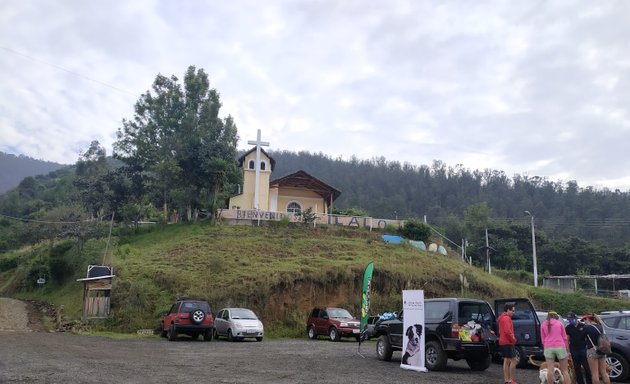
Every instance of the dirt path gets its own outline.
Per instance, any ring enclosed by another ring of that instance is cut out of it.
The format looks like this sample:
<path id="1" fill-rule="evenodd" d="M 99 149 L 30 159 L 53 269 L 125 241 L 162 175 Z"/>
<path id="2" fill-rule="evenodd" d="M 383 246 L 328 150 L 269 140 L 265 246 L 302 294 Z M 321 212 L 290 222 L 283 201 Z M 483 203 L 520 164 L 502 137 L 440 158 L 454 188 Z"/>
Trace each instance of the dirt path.
<path id="1" fill-rule="evenodd" d="M 38 331 L 46 331 L 42 320 L 42 310 L 33 302 L 27 302 L 9 298 L 4 298 L 0 297 L 0 331 L 15 331 L 19 332 Z"/>
<path id="2" fill-rule="evenodd" d="M 31 331 L 28 327 L 28 311 L 26 303 L 18 300 L 6 298 L 0 298 L 0 330 L 5 331 Z"/>

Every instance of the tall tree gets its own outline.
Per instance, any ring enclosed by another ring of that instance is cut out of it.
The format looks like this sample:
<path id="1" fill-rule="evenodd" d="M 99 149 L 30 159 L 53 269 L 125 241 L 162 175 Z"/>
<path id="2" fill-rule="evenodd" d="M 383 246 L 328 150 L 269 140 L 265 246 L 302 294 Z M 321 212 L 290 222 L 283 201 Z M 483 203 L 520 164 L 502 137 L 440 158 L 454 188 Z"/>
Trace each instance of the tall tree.
<path id="1" fill-rule="evenodd" d="M 168 206 L 172 203 L 187 210 L 189 220 L 195 211 L 206 205 L 216 208 L 217 199 L 226 183 L 237 181 L 239 174 L 235 161 L 238 138 L 236 126 L 230 116 L 224 119 L 218 117 L 221 105 L 219 94 L 215 89 L 211 89 L 207 74 L 201 69 L 190 66 L 185 74 L 183 89 L 175 76 L 167 77 L 158 75 L 153 85 L 153 92 L 149 91 L 142 95 L 135 106 L 135 114 L 132 120 L 123 120 L 123 125 L 117 132 L 117 140 L 114 145 L 114 155 L 129 165 L 141 169 L 148 183 L 161 191 L 164 215 L 168 215 Z"/>
<path id="2" fill-rule="evenodd" d="M 107 203 L 109 199 L 110 192 L 108 184 L 108 175 L 111 169 L 107 161 L 105 148 L 101 146 L 99 142 L 95 140 L 76 163 L 75 177 L 73 183 L 79 194 L 82 204 L 92 217 L 101 217 L 106 213 L 105 210 L 109 208 Z"/>

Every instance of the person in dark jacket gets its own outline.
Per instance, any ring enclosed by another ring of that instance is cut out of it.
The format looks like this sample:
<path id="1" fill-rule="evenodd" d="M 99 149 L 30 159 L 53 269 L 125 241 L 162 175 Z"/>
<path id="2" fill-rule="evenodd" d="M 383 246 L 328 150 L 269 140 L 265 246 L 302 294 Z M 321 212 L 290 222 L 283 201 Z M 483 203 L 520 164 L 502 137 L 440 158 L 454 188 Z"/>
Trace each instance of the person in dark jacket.
<path id="1" fill-rule="evenodd" d="M 566 333 L 569 339 L 570 352 L 573 362 L 577 384 L 592 384 L 592 380 L 590 370 L 586 356 L 586 337 L 585 324 L 579 321 L 576 314 L 574 312 L 570 312 L 565 316 L 569 324 L 565 327 Z M 580 368 L 583 368 L 586 381 L 585 381 Z"/>
<path id="2" fill-rule="evenodd" d="M 515 352 L 516 338 L 514 332 L 512 319 L 515 309 L 514 303 L 506 303 L 504 307 L 504 312 L 500 315 L 498 320 L 499 332 L 499 349 L 503 358 L 503 364 L 504 384 L 517 384 L 515 379 L 516 373 L 516 350 Z"/>

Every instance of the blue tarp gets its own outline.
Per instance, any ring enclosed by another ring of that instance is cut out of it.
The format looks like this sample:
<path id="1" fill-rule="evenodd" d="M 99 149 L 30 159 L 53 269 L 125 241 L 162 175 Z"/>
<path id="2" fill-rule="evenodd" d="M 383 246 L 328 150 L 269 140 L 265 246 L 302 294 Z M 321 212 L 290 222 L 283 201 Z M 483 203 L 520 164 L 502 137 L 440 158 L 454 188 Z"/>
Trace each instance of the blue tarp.
<path id="1" fill-rule="evenodd" d="M 439 245 L 438 249 L 438 253 L 442 254 L 443 255 L 447 255 L 447 251 L 445 247 L 443 245 Z"/>
<path id="2" fill-rule="evenodd" d="M 413 246 L 417 248 L 422 250 L 426 250 L 426 246 L 424 242 L 422 241 L 418 241 L 410 240 L 409 243 Z"/>
<path id="3" fill-rule="evenodd" d="M 385 242 L 388 243 L 399 244 L 403 242 L 403 238 L 401 236 L 387 235 L 383 235 L 382 237 Z"/>

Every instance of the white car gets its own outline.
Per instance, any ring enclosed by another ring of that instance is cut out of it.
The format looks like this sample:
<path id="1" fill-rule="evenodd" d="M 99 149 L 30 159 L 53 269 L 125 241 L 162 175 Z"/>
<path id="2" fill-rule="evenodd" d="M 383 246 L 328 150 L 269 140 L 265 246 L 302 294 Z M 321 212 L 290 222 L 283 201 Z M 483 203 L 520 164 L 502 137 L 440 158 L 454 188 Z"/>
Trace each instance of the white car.
<path id="1" fill-rule="evenodd" d="M 263 341 L 264 329 L 263 325 L 254 312 L 249 309 L 243 308 L 225 308 L 220 310 L 214 320 L 214 338 L 217 339 L 221 336 L 226 337 L 229 341 L 240 340 L 247 338 L 254 338 L 258 341 Z"/>

